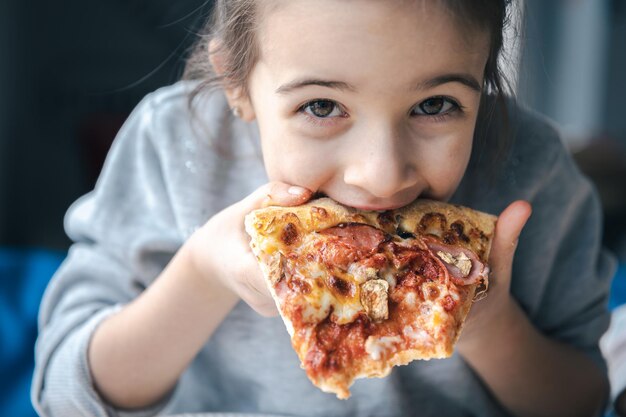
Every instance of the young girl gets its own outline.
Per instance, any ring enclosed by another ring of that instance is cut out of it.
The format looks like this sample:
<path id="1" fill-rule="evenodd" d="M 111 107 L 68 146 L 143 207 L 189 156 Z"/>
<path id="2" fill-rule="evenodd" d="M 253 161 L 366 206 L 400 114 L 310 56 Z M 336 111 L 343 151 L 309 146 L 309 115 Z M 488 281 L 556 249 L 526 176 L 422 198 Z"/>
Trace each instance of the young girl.
<path id="1" fill-rule="evenodd" d="M 605 365 L 596 345 L 607 324 L 606 297 L 613 264 L 600 248 L 600 208 L 591 184 L 581 176 L 548 123 L 504 100 L 498 62 L 509 1 L 241 0 L 223 0 L 216 3 L 210 38 L 204 39 L 189 61 L 188 80 L 155 92 L 141 103 L 120 132 L 95 190 L 70 208 L 66 228 L 75 243 L 43 299 L 32 398 L 40 414 L 50 416 L 143 416 L 198 412 L 293 416 L 505 416 L 589 416 L 600 411 L 608 393 Z M 303 372 L 248 246 L 242 218 L 251 210 L 271 204 L 290 206 L 305 203 L 317 192 L 350 206 L 374 211 L 400 207 L 419 197 L 444 200 L 500 215 L 491 256 L 492 277 L 489 296 L 475 305 L 452 358 L 417 362 L 395 369 L 389 377 L 356 381 L 351 400 L 341 401 L 313 387 Z"/>

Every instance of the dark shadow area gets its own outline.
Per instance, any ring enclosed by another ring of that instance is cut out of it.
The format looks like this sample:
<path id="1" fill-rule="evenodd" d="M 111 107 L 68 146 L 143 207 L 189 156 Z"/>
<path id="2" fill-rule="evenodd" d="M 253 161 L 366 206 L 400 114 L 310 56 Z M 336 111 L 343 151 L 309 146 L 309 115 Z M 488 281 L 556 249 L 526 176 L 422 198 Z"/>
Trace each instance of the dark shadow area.
<path id="1" fill-rule="evenodd" d="M 61 6 L 55 2 L 6 0 L 0 5 L 0 92 L 0 224 L 0 246 L 39 247 L 66 249 L 69 243 L 62 229 L 63 215 L 72 201 L 92 188 L 111 141 L 128 114 L 147 93 L 177 80 L 180 76 L 186 54 L 211 3 L 204 0 L 166 1 L 158 0 L 108 1 L 67 1 Z"/>

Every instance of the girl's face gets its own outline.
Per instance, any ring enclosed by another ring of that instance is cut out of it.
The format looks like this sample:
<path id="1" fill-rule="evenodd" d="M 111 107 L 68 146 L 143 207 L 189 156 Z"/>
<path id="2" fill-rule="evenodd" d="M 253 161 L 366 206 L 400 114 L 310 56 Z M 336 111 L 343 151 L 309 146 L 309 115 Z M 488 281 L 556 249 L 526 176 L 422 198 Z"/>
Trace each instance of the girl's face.
<path id="1" fill-rule="evenodd" d="M 428 2 L 318 0 L 314 1 L 289 0 L 263 12 L 259 31 L 260 57 L 250 76 L 248 105 L 259 126 L 265 165 L 270 179 L 300 186 L 323 193 L 341 203 L 362 209 L 381 210 L 406 205 L 418 197 L 447 200 L 458 186 L 469 160 L 483 82 L 483 74 L 489 50 L 488 35 L 460 30 L 448 12 Z"/>

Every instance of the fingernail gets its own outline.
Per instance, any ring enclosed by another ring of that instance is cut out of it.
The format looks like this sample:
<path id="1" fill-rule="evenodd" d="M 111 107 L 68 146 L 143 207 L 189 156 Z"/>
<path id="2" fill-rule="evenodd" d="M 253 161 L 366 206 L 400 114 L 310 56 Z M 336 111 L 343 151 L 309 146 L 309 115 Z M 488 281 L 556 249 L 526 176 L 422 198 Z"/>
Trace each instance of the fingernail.
<path id="1" fill-rule="evenodd" d="M 288 189 L 288 193 L 292 195 L 299 196 L 300 196 L 306 193 L 307 190 L 305 188 L 297 186 L 290 186 Z"/>

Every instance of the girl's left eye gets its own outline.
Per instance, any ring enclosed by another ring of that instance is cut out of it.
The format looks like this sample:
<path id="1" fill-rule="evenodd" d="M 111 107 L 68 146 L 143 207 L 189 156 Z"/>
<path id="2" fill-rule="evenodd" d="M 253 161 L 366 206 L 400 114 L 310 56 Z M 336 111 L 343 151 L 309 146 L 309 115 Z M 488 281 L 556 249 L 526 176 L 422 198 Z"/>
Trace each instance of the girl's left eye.
<path id="1" fill-rule="evenodd" d="M 342 111 L 337 103 L 331 100 L 315 100 L 304 104 L 299 110 L 317 118 L 322 118 L 339 117 L 344 115 L 344 112 Z"/>
<path id="2" fill-rule="evenodd" d="M 448 114 L 460 108 L 460 106 L 454 101 L 448 98 L 444 97 L 432 97 L 423 101 L 413 108 L 411 112 L 412 115 L 431 116 L 438 116 Z"/>

